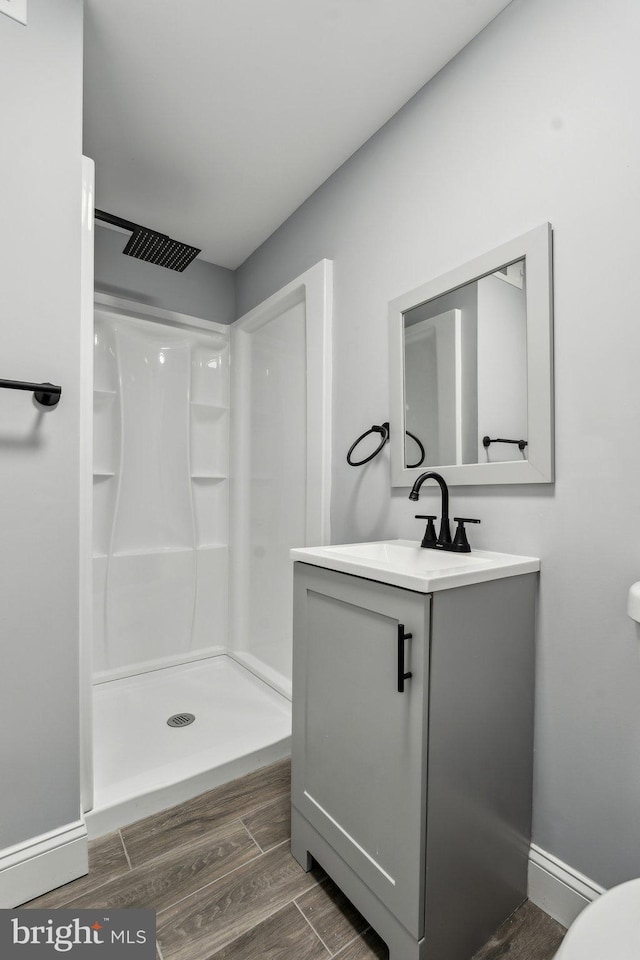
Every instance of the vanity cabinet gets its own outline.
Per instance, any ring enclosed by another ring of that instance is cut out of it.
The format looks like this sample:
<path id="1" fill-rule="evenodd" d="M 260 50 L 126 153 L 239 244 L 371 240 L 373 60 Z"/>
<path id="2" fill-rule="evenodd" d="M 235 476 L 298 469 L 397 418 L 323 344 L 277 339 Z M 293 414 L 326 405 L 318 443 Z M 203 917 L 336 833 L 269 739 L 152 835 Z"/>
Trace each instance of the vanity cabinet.
<path id="1" fill-rule="evenodd" d="M 423 593 L 300 562 L 294 565 L 293 759 L 292 772 L 292 853 L 307 870 L 315 858 L 389 945 L 391 960 L 467 960 L 525 897 L 530 835 L 533 721 L 534 619 L 537 574 L 531 573 Z"/>

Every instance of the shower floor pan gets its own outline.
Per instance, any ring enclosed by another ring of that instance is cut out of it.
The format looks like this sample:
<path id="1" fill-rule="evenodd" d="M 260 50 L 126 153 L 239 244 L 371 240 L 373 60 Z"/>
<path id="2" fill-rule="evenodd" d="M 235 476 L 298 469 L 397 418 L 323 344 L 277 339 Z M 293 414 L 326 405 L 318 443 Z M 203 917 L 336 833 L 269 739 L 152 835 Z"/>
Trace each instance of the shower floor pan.
<path id="1" fill-rule="evenodd" d="M 289 755 L 291 743 L 291 703 L 227 656 L 219 656 L 94 686 L 94 809 L 86 814 L 89 837 L 97 837 Z M 170 716 L 194 713 L 195 721 L 173 727 L 167 724 Z"/>

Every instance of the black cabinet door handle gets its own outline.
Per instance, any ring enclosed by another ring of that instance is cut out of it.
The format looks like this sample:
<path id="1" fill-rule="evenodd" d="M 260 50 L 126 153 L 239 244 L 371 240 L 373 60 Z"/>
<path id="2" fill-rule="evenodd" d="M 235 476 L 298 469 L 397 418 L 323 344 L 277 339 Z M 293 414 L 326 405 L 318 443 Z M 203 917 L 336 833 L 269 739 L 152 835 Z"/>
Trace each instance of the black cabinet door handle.
<path id="1" fill-rule="evenodd" d="M 411 671 L 405 673 L 405 640 L 412 639 L 412 633 L 405 633 L 405 629 L 404 624 L 398 624 L 397 633 L 397 692 L 404 693 L 404 681 L 412 677 Z"/>

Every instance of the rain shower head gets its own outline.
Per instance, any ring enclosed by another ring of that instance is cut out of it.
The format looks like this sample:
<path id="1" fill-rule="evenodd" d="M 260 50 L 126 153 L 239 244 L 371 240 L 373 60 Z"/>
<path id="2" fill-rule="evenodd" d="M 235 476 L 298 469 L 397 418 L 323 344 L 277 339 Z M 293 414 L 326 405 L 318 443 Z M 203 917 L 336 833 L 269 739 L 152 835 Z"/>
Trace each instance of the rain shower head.
<path id="1" fill-rule="evenodd" d="M 172 239 L 169 237 L 142 226 L 138 226 L 129 240 L 123 251 L 126 255 L 154 263 L 167 268 L 182 272 L 199 253 L 200 249 Z"/>
<path id="2" fill-rule="evenodd" d="M 123 251 L 124 254 L 170 269 L 182 272 L 202 250 L 178 241 L 150 229 L 96 209 L 95 218 L 133 232 Z"/>

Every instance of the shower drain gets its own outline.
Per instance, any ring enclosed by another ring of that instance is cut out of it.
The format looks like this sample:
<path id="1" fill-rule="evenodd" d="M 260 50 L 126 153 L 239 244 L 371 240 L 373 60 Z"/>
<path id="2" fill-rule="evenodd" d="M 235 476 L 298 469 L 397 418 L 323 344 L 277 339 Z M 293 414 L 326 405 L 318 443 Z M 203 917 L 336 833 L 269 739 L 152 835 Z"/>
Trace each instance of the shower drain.
<path id="1" fill-rule="evenodd" d="M 167 724 L 171 727 L 183 727 L 189 725 L 195 721 L 195 715 L 188 713 L 179 713 L 172 716 L 167 720 Z"/>

